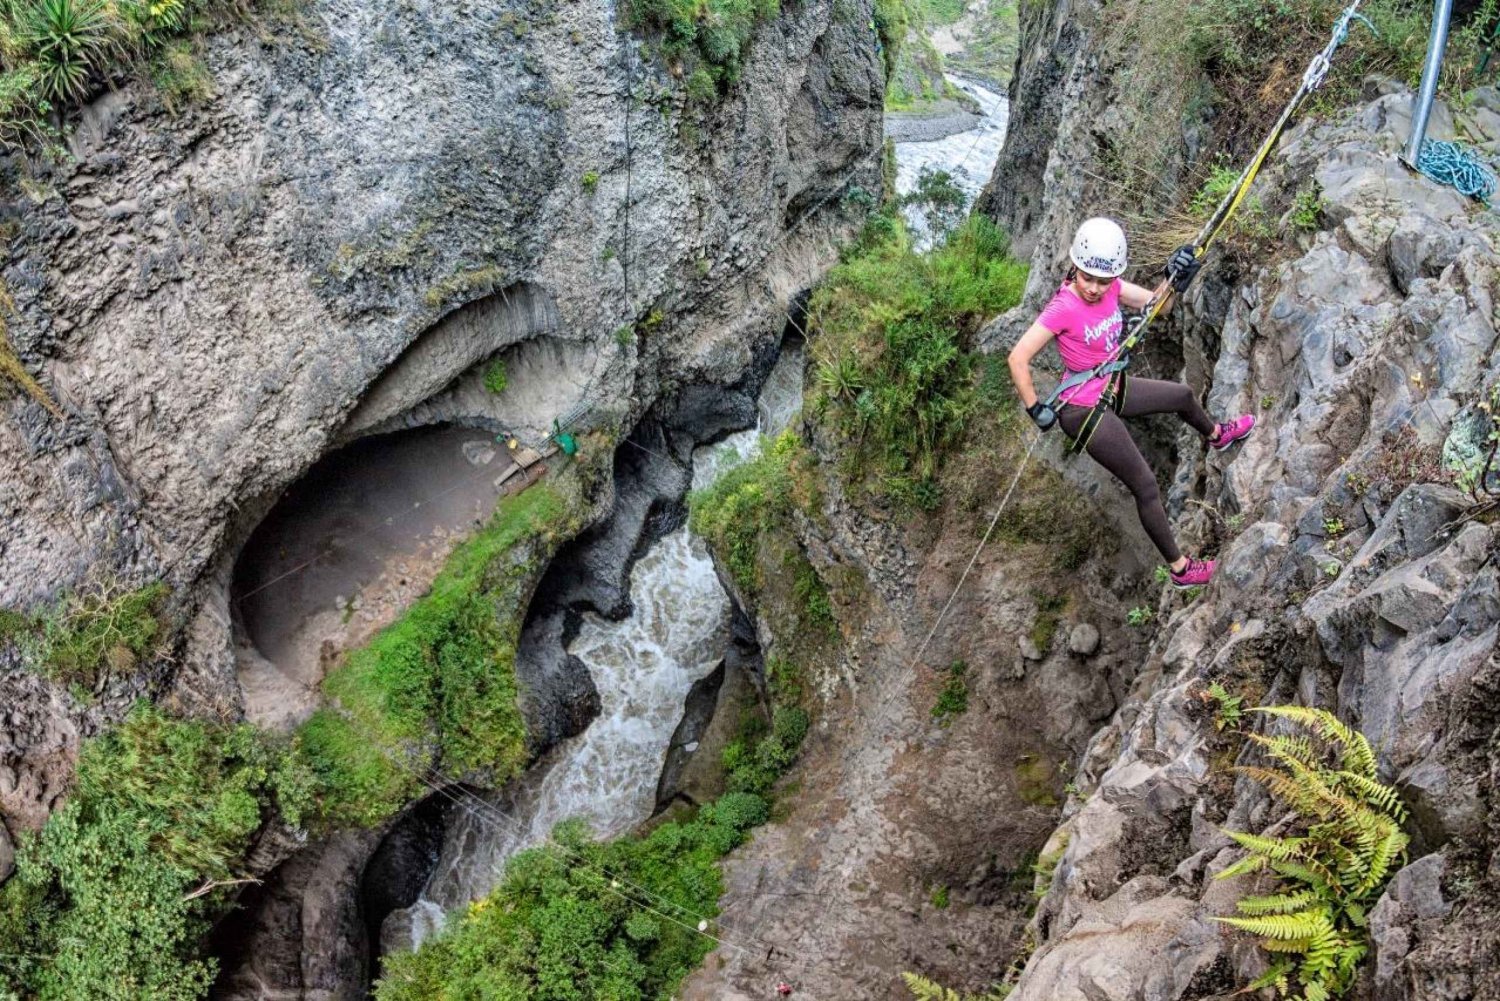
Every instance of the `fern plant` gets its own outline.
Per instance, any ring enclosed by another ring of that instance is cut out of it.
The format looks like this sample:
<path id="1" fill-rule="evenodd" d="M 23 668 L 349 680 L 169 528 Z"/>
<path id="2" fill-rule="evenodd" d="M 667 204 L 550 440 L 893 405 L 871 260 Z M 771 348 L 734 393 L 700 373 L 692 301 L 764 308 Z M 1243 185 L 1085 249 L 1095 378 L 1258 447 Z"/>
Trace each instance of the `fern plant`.
<path id="1" fill-rule="evenodd" d="M 1207 689 L 1207 699 L 1215 705 L 1215 726 L 1218 731 L 1238 730 L 1245 712 L 1243 696 L 1232 694 L 1218 682 L 1212 682 Z"/>
<path id="2" fill-rule="evenodd" d="M 910 972 L 903 972 L 902 977 L 916 1001 L 1002 1001 L 1010 994 L 1012 989 L 1009 985 L 999 986 L 982 995 L 962 994 L 935 982 Z"/>
<path id="3" fill-rule="evenodd" d="M 1328 1001 L 1345 993 L 1354 982 L 1357 966 L 1366 953 L 1367 914 L 1390 875 L 1403 860 L 1409 837 L 1400 829 L 1407 813 L 1396 792 L 1377 779 L 1375 754 L 1367 739 L 1325 710 L 1296 706 L 1273 706 L 1252 709 L 1294 723 L 1302 732 L 1251 737 L 1265 752 L 1270 765 L 1242 766 L 1235 770 L 1259 782 L 1295 811 L 1294 834 L 1275 836 L 1226 831 L 1248 853 L 1217 876 L 1220 880 L 1250 873 L 1269 873 L 1279 881 L 1271 894 L 1244 897 L 1238 903 L 1239 916 L 1215 919 L 1256 935 L 1274 960 L 1268 972 L 1251 984 L 1249 990 L 1275 986 L 1280 997 L 1311 1001 Z"/>

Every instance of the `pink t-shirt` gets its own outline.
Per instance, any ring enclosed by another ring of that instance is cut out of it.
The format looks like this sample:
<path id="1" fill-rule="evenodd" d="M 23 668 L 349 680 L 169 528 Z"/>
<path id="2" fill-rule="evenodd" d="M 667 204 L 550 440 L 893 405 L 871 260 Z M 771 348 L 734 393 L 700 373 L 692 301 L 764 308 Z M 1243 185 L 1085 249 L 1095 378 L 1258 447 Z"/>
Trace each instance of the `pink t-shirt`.
<path id="1" fill-rule="evenodd" d="M 1121 282 L 1116 278 L 1097 304 L 1089 305 L 1065 282 L 1038 316 L 1038 322 L 1056 335 L 1056 344 L 1068 374 L 1087 371 L 1112 357 L 1121 340 L 1123 319 L 1119 303 Z M 1104 376 L 1089 381 L 1065 393 L 1058 403 L 1091 406 L 1098 401 L 1107 381 Z"/>

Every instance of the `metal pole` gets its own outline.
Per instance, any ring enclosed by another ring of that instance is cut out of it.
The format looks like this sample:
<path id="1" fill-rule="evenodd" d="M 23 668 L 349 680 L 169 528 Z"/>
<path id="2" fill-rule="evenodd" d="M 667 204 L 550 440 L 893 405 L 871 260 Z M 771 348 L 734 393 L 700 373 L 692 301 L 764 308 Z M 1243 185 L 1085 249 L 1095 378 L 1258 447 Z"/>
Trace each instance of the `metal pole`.
<path id="1" fill-rule="evenodd" d="M 1405 151 L 1405 160 L 1412 168 L 1416 167 L 1424 139 L 1431 107 L 1434 98 L 1449 30 L 1452 0 L 1435 0 L 1433 20 L 1420 88 L 1413 109 L 1411 132 Z"/>

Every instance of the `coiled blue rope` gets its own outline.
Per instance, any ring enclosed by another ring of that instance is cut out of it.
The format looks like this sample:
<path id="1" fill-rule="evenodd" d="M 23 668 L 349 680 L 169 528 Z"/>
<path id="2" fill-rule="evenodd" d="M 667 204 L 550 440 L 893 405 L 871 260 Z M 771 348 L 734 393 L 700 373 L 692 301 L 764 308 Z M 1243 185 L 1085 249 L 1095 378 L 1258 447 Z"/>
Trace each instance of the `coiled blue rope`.
<path id="1" fill-rule="evenodd" d="M 1438 183 L 1451 185 L 1463 195 L 1478 199 L 1488 207 L 1497 189 L 1496 173 L 1474 154 L 1457 143 L 1428 139 L 1423 142 L 1416 166 L 1419 171 Z"/>

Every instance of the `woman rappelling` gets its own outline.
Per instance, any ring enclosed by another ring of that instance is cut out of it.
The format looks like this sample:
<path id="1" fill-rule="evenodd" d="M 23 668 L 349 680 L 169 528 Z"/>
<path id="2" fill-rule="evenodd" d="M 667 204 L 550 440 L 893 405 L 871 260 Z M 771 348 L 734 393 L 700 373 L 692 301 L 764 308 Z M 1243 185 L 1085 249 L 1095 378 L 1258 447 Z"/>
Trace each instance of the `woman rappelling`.
<path id="1" fill-rule="evenodd" d="M 1249 434 L 1256 420 L 1248 414 L 1221 423 L 1211 420 L 1188 385 L 1126 376 L 1119 354 L 1125 330 L 1121 306 L 1141 311 L 1152 302 L 1152 291 L 1119 278 L 1128 267 L 1125 232 L 1112 219 L 1093 218 L 1080 225 L 1070 251 L 1072 266 L 1061 286 L 1007 357 L 1012 378 L 1029 416 L 1043 432 L 1057 425 L 1098 463 L 1124 483 L 1134 496 L 1141 524 L 1169 566 L 1171 583 L 1179 589 L 1206 584 L 1214 574 L 1215 561 L 1184 556 L 1173 536 L 1154 473 L 1135 444 L 1121 419 L 1172 412 L 1200 433 L 1213 449 L 1224 449 Z M 1041 401 L 1034 387 L 1029 362 L 1054 338 L 1067 372 L 1052 400 Z M 1168 267 L 1174 292 L 1187 288 L 1202 263 L 1189 245 L 1175 250 Z"/>

